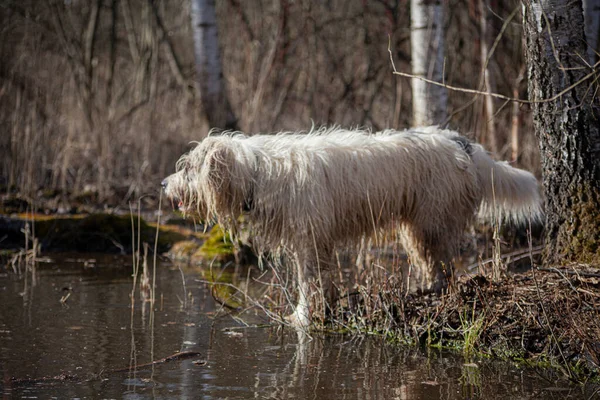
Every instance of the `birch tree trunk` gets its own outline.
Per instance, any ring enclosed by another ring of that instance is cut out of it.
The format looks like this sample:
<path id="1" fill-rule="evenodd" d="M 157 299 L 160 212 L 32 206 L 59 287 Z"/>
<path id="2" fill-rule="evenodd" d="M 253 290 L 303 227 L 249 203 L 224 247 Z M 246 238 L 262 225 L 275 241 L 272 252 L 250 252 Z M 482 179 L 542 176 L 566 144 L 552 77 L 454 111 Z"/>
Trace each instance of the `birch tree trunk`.
<path id="1" fill-rule="evenodd" d="M 443 6 L 440 0 L 411 0 L 411 62 L 413 75 L 427 78 L 439 82 L 443 82 L 444 52 L 443 21 Z M 419 126 L 435 124 L 441 124 L 446 118 L 447 90 L 443 87 L 429 84 L 414 77 L 411 81 L 412 88 L 413 126 Z"/>
<path id="2" fill-rule="evenodd" d="M 236 129 L 236 122 L 226 92 L 222 69 L 215 9 L 215 0 L 191 0 L 191 11 L 192 27 L 194 34 L 194 46 L 196 65 L 196 79 L 197 87 L 200 93 L 201 104 L 203 111 L 210 126 L 225 129 Z"/>
<path id="3" fill-rule="evenodd" d="M 524 0 L 524 13 L 525 53 L 528 71 L 529 98 L 533 101 L 534 127 L 539 142 L 546 199 L 546 235 L 545 262 L 554 264 L 567 262 L 596 263 L 600 261 L 600 123 L 600 102 L 592 86 L 591 71 L 582 57 L 586 52 L 582 6 L 581 0 Z M 556 98 L 551 101 L 541 101 Z"/>

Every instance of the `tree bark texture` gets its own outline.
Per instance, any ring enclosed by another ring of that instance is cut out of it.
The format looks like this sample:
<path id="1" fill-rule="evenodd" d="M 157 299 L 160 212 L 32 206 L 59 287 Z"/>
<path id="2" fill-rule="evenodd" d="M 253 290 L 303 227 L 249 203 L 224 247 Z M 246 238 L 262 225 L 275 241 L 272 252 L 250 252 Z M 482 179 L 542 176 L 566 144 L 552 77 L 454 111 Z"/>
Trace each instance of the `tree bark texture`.
<path id="1" fill-rule="evenodd" d="M 411 60 L 412 74 L 439 82 L 443 82 L 444 57 L 443 6 L 440 0 L 411 0 Z M 419 126 L 443 123 L 446 119 L 447 91 L 445 87 L 429 84 L 414 77 L 411 81 L 412 88 L 413 126 Z"/>
<path id="2" fill-rule="evenodd" d="M 196 65 L 196 80 L 198 89 L 200 93 L 201 104 L 207 120 L 210 126 L 223 129 L 235 129 L 236 122 L 226 94 L 224 78 L 223 77 L 218 39 L 218 30 L 216 21 L 215 0 L 191 0 L 191 16 L 194 35 L 194 46 Z"/>
<path id="3" fill-rule="evenodd" d="M 581 1 L 559 0 L 524 0 L 524 14 L 525 54 L 527 62 L 529 98 L 533 102 L 534 125 L 541 153 L 543 180 L 546 198 L 546 235 L 545 262 L 554 264 L 569 262 L 592 263 L 600 262 L 599 234 L 600 230 L 600 107 L 590 68 L 585 62 L 586 48 Z"/>

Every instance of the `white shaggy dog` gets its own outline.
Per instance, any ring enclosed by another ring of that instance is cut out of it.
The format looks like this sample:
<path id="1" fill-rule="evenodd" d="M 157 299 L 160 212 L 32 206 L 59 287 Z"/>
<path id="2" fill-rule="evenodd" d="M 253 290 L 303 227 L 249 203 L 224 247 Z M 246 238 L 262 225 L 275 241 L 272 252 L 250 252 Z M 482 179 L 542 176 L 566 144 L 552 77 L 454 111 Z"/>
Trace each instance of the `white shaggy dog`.
<path id="1" fill-rule="evenodd" d="M 357 243 L 363 238 L 393 230 L 397 232 L 414 268 L 409 287 L 420 292 L 439 291 L 444 285 L 444 268 L 450 266 L 466 227 L 477 215 L 484 220 L 497 219 L 521 223 L 529 219 L 539 219 L 542 212 L 537 180 L 531 173 L 491 159 L 481 146 L 470 142 L 453 131 L 430 127 L 400 131 L 388 130 L 373 134 L 367 131 L 324 128 L 305 133 L 288 133 L 249 136 L 233 133 L 207 137 L 178 161 L 176 173 L 162 181 L 167 197 L 178 199 L 181 210 L 233 230 L 240 215 L 245 213 L 258 250 L 284 253 L 295 263 L 298 286 L 297 306 L 288 321 L 297 326 L 310 325 L 310 281 L 326 266 L 333 263 L 335 249 Z"/>

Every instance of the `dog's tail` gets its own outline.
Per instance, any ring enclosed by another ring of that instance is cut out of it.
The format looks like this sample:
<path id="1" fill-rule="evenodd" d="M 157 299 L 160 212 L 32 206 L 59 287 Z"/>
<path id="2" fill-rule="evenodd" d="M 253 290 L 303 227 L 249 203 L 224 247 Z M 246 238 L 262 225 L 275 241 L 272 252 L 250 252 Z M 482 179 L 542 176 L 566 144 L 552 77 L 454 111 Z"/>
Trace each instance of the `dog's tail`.
<path id="1" fill-rule="evenodd" d="M 482 146 L 473 144 L 473 151 L 472 158 L 477 170 L 477 175 L 482 193 L 482 200 L 479 210 L 478 217 L 486 221 L 511 222 L 517 224 L 523 224 L 529 221 L 534 222 L 540 221 L 543 215 L 542 202 L 538 182 L 534 175 L 527 171 L 515 168 L 504 162 L 496 162 L 490 157 Z"/>

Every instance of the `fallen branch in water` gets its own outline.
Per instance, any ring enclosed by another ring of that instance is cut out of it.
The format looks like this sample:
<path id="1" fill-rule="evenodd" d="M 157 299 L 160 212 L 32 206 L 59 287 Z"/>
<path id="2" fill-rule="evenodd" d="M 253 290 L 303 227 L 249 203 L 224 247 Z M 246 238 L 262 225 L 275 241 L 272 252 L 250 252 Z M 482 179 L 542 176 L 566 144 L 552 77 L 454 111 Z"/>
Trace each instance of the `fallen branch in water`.
<path id="1" fill-rule="evenodd" d="M 55 376 L 50 377 L 30 378 L 11 378 L 11 384 L 18 385 L 36 384 L 43 383 L 49 383 L 71 381 L 76 381 L 83 380 L 77 375 L 73 375 L 62 373 Z"/>
<path id="2" fill-rule="evenodd" d="M 164 358 L 147 363 L 143 364 L 135 365 L 129 367 L 112 370 L 108 372 L 121 372 L 137 370 L 172 361 L 177 361 L 199 356 L 201 353 L 190 351 L 184 352 L 179 352 Z"/>
<path id="3" fill-rule="evenodd" d="M 65 382 L 69 381 L 86 382 L 98 378 L 105 373 L 116 373 L 133 371 L 172 361 L 178 361 L 200 356 L 200 353 L 191 351 L 187 351 L 183 352 L 179 352 L 169 356 L 148 363 L 136 365 L 129 367 L 102 371 L 100 374 L 84 378 L 77 375 L 62 373 L 58 375 L 49 377 L 31 378 L 11 378 L 11 384 L 23 386 L 32 384 Z M 199 365 L 203 365 L 203 363 L 199 363 Z"/>

